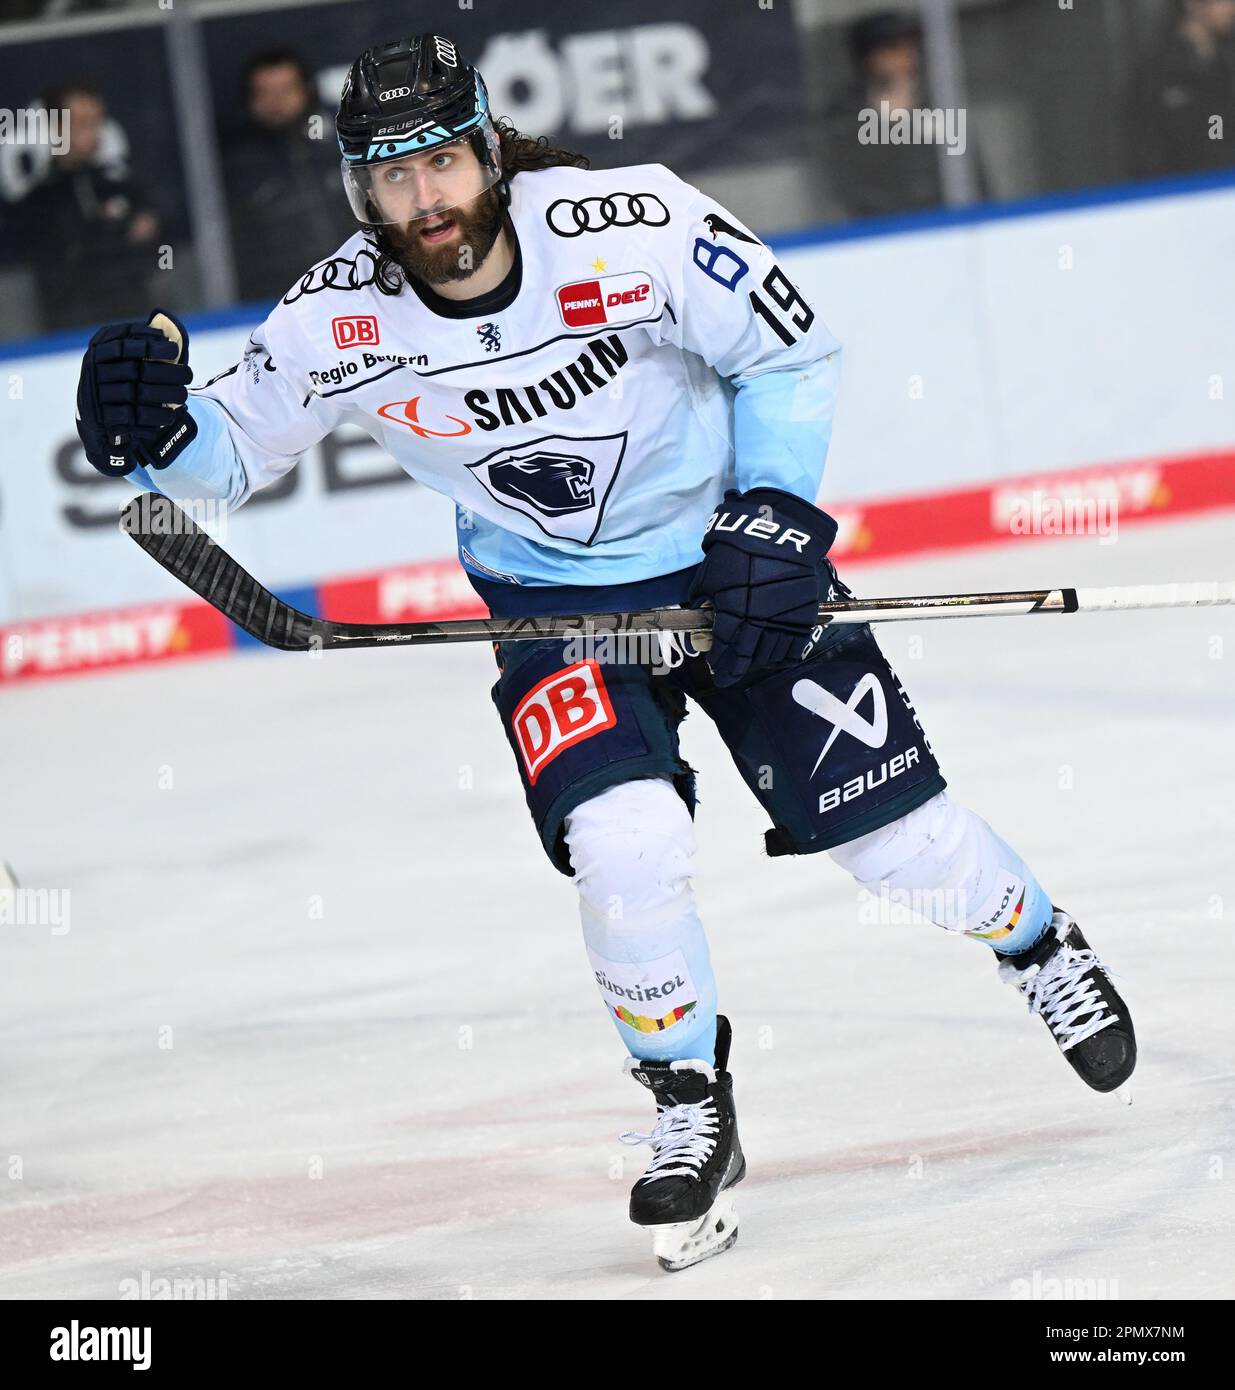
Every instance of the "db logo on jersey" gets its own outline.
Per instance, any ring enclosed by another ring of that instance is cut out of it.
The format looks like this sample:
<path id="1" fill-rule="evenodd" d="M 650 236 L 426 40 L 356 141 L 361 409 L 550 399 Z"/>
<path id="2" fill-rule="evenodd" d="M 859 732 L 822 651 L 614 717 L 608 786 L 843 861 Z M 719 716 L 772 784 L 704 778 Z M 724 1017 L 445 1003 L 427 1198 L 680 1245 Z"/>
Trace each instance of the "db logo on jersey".
<path id="1" fill-rule="evenodd" d="M 587 659 L 555 673 L 538 684 L 520 701 L 512 717 L 514 736 L 524 762 L 529 784 L 534 785 L 544 767 L 571 745 L 615 726 L 616 718 L 597 660 Z"/>
<path id="2" fill-rule="evenodd" d="M 378 322 L 375 316 L 347 316 L 332 318 L 332 327 L 335 344 L 340 349 L 352 347 L 378 345 L 380 341 Z"/>
<path id="3" fill-rule="evenodd" d="M 638 272 L 609 276 L 566 285 L 556 290 L 559 312 L 565 325 L 569 327 L 581 327 L 625 322 L 644 317 L 655 301 L 651 279 L 646 273 Z"/>

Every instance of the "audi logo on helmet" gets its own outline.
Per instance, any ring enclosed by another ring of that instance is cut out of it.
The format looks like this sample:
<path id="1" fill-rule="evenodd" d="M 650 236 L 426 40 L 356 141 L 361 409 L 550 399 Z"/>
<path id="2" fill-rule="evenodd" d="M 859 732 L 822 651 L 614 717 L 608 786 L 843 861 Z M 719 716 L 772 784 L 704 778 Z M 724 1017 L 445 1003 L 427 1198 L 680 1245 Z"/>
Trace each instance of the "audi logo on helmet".
<path id="1" fill-rule="evenodd" d="M 379 93 L 379 100 L 384 101 L 410 95 L 412 89 L 408 86 L 399 86 Z"/>

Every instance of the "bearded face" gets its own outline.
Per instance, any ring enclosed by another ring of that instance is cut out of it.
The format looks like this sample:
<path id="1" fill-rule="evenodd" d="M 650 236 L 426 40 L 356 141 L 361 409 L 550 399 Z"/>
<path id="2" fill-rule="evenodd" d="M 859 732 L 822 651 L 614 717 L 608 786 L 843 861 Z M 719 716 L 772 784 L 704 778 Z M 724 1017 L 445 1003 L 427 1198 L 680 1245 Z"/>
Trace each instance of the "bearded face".
<path id="1" fill-rule="evenodd" d="M 501 231 L 503 212 L 496 190 L 489 188 L 469 202 L 439 213 L 433 213 L 402 225 L 391 224 L 384 229 L 394 256 L 405 274 L 431 285 L 466 279 L 483 263 Z"/>

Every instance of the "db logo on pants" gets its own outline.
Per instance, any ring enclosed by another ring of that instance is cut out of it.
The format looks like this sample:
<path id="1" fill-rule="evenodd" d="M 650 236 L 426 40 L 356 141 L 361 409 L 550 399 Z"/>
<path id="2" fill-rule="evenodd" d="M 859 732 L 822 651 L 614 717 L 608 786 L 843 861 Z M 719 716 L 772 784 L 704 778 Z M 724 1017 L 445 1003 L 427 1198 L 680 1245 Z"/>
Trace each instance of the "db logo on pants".
<path id="1" fill-rule="evenodd" d="M 616 719 L 599 664 L 593 659 L 587 659 L 566 668 L 541 681 L 518 704 L 511 719 L 514 736 L 523 760 L 529 783 L 534 786 L 542 769 L 568 747 L 615 725 Z"/>

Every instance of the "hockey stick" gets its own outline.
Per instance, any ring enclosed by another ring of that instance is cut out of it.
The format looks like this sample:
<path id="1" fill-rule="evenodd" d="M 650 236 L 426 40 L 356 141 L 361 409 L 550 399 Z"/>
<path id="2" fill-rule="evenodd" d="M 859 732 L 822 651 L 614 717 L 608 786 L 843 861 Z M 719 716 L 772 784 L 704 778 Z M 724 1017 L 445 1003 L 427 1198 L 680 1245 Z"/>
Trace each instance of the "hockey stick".
<path id="1" fill-rule="evenodd" d="M 394 624 L 338 622 L 312 617 L 284 603 L 251 576 L 169 499 L 158 494 L 143 493 L 123 510 L 120 526 L 156 561 L 251 636 L 271 647 L 292 651 L 458 642 L 646 635 L 661 632 L 690 632 L 705 637 L 712 622 L 707 610 L 664 608 L 637 611 Z M 927 619 L 1192 607 L 1235 603 L 1235 581 L 1090 589 L 1064 589 L 854 600 L 820 604 L 819 623 L 867 623 Z"/>

